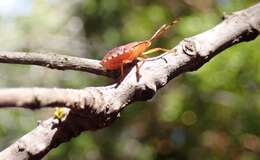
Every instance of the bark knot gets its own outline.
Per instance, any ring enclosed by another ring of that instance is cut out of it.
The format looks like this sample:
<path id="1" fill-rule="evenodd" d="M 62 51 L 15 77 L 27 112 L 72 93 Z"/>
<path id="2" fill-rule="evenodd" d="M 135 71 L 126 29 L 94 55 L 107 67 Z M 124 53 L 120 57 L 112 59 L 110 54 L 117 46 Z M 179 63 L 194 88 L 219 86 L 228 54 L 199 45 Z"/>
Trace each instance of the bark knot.
<path id="1" fill-rule="evenodd" d="M 182 49 L 184 53 L 192 58 L 197 58 L 195 57 L 199 56 L 197 47 L 195 41 L 194 41 L 190 39 L 184 39 L 181 46 L 182 46 Z"/>

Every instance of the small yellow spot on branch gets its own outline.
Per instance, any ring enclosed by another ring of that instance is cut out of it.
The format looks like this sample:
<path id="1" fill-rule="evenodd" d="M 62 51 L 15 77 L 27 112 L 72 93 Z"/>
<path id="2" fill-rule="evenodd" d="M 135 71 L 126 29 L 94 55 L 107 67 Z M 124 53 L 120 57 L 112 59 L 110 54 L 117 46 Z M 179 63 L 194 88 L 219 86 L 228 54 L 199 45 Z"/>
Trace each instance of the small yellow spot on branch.
<path id="1" fill-rule="evenodd" d="M 64 108 L 58 108 L 58 106 L 55 110 L 54 114 L 54 118 L 60 120 L 65 116 L 65 113 Z"/>

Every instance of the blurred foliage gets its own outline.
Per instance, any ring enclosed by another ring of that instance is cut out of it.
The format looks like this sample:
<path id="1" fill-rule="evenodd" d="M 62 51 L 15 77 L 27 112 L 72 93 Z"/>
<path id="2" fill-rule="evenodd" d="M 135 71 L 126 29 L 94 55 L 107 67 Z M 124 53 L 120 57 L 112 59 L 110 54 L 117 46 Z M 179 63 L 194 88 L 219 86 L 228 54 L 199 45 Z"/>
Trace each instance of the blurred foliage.
<path id="1" fill-rule="evenodd" d="M 199 71 L 184 74 L 173 80 L 165 87 L 149 102 L 140 102 L 132 104 L 121 114 L 121 118 L 110 127 L 94 132 L 86 132 L 53 150 L 45 158 L 46 160 L 63 159 L 93 160 L 110 159 L 131 159 L 148 160 L 152 159 L 179 160 L 230 160 L 258 160 L 260 155 L 260 101 L 260 54 L 260 38 L 251 42 L 239 44 L 226 50 L 206 64 Z M 197 34 L 213 27 L 220 21 L 223 14 L 242 9 L 259 2 L 258 0 L 178 0 L 87 0 L 36 0 L 10 0 L 9 3 L 16 3 L 8 6 L 7 1 L 0 1 L 0 46 L 1 50 L 35 51 L 44 53 L 49 52 L 99 59 L 110 49 L 121 44 L 148 38 L 161 25 L 177 17 L 181 18 L 180 22 L 166 35 L 153 44 L 165 48 L 171 48 L 184 38 Z M 45 87 L 82 88 L 88 86 L 97 86 L 112 83 L 108 79 L 86 73 L 71 71 L 57 71 L 35 66 L 12 65 L 0 64 L 0 87 L 29 87 L 34 86 Z M 52 110 L 46 109 L 35 112 L 22 109 L 0 109 L 0 149 L 3 149 L 36 126 L 36 121 L 51 116 Z"/>

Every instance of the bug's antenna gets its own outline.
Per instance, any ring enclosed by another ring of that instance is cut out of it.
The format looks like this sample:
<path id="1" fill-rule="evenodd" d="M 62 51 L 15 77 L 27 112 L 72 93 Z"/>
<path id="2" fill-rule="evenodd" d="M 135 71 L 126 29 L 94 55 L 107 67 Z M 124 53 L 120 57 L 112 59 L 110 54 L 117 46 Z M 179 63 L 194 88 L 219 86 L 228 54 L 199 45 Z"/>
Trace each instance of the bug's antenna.
<path id="1" fill-rule="evenodd" d="M 155 33 L 148 41 L 150 41 L 150 42 L 158 38 L 159 37 L 165 32 L 172 26 L 178 22 L 180 20 L 178 19 L 175 20 L 171 22 L 172 23 L 162 25 Z"/>

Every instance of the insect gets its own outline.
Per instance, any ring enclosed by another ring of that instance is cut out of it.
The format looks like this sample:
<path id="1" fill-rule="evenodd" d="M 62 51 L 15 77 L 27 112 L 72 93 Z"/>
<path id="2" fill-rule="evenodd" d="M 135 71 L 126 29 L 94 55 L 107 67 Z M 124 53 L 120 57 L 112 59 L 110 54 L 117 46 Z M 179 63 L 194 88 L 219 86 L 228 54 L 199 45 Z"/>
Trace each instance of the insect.
<path id="1" fill-rule="evenodd" d="M 144 59 L 144 55 L 159 51 L 168 51 L 167 49 L 159 48 L 154 48 L 149 50 L 145 52 L 146 49 L 151 45 L 153 41 L 157 39 L 164 33 L 173 25 L 177 23 L 178 19 L 171 22 L 172 23 L 162 25 L 154 34 L 152 37 L 146 40 L 142 41 L 133 42 L 114 48 L 107 52 L 103 59 L 102 58 L 101 65 L 107 70 L 116 70 L 120 68 L 121 74 L 121 79 L 123 79 L 124 73 L 124 65 L 132 62 L 137 59 L 143 61 Z M 137 70 L 139 70 L 138 67 L 137 65 Z"/>

